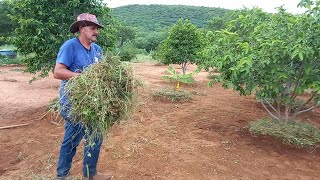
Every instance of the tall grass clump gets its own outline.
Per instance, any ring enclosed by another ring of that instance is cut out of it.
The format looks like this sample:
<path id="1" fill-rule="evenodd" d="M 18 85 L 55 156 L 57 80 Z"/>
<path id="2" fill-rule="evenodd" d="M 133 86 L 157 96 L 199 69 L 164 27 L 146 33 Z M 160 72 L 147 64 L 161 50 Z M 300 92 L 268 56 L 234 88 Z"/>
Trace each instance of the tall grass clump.
<path id="1" fill-rule="evenodd" d="M 81 75 L 70 79 L 66 87 L 66 92 L 68 92 L 68 97 L 70 101 L 71 105 L 70 115 L 75 118 L 71 118 L 76 122 L 80 122 L 84 125 L 89 142 L 95 138 L 99 138 L 103 135 L 107 135 L 109 128 L 115 123 L 128 117 L 132 112 L 134 100 L 134 91 L 136 83 L 133 72 L 133 67 L 128 63 L 119 61 L 121 60 L 113 58 L 105 60 L 100 63 L 95 64 L 83 71 Z"/>
<path id="2" fill-rule="evenodd" d="M 282 122 L 277 121 L 272 119 L 259 119 L 261 120 L 250 122 L 249 125 L 249 131 L 254 134 L 258 134 L 267 135 L 280 139 L 286 144 L 296 145 L 300 147 L 315 146 L 320 143 L 320 129 L 310 124 L 304 122 L 298 121 L 289 121 L 288 123 Z"/>

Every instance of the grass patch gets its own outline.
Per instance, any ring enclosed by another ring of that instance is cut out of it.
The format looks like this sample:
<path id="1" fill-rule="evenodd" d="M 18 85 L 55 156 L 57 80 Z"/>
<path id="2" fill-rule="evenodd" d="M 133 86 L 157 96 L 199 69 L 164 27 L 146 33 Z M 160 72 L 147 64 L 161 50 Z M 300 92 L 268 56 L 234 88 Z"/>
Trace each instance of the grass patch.
<path id="1" fill-rule="evenodd" d="M 192 94 L 190 92 L 182 90 L 176 90 L 167 88 L 163 88 L 158 90 L 153 93 L 153 97 L 162 99 L 163 98 L 171 101 L 172 102 L 186 102 L 192 99 Z"/>
<path id="2" fill-rule="evenodd" d="M 24 58 L 9 58 L 4 56 L 0 56 L 0 65 L 3 65 L 16 64 L 20 65 L 23 64 L 23 60 L 22 59 Z"/>
<path id="3" fill-rule="evenodd" d="M 300 147 L 315 146 L 320 142 L 320 129 L 310 124 L 304 122 L 298 121 L 291 121 L 287 123 L 279 122 L 275 120 L 269 119 L 259 119 L 261 120 L 254 121 L 249 123 L 249 130 L 252 134 L 259 135 L 268 135 L 282 140 L 284 144 L 287 144 L 296 145 Z"/>
<path id="4" fill-rule="evenodd" d="M 151 55 L 139 54 L 138 55 L 137 53 L 136 58 L 135 58 L 130 61 L 135 63 L 136 62 L 159 62 L 155 60 L 154 60 Z"/>
<path id="5" fill-rule="evenodd" d="M 203 96 L 207 96 L 207 94 L 202 92 L 195 91 L 191 91 L 191 94 L 194 95 Z"/>
<path id="6" fill-rule="evenodd" d="M 4 65 L 15 64 L 21 65 L 24 64 L 23 59 L 26 58 L 18 53 L 17 54 L 17 58 L 10 58 L 6 56 L 0 55 L 0 65 Z M 0 46 L 0 50 L 5 50 L 3 49 L 10 50 L 15 50 L 15 52 L 17 48 L 13 45 L 2 45 L 4 46 Z"/>
<path id="7" fill-rule="evenodd" d="M 9 71 L 22 72 L 26 71 L 25 70 L 24 68 L 13 68 Z"/>

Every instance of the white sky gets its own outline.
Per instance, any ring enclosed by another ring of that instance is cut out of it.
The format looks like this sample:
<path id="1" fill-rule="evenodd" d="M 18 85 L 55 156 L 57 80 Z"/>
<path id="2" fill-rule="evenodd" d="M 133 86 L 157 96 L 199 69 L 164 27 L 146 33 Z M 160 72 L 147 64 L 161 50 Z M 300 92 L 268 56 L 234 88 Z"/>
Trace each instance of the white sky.
<path id="1" fill-rule="evenodd" d="M 303 12 L 305 11 L 301 8 L 297 8 L 297 6 L 300 1 L 301 0 L 208 0 L 204 1 L 198 0 L 104 0 L 105 3 L 107 3 L 108 7 L 112 8 L 131 4 L 155 4 L 178 5 L 189 5 L 200 6 L 215 7 L 219 7 L 229 9 L 240 9 L 244 7 L 252 8 L 253 7 L 259 7 L 268 12 L 276 12 L 275 8 L 284 5 L 284 8 L 288 10 L 288 12 L 294 13 Z"/>

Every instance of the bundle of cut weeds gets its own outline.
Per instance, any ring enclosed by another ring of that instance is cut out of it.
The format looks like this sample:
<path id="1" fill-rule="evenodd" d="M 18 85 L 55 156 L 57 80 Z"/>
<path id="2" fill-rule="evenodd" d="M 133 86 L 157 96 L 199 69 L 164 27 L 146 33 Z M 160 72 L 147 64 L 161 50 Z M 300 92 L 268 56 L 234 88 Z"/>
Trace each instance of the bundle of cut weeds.
<path id="1" fill-rule="evenodd" d="M 69 114 L 73 116 L 75 123 L 80 122 L 83 124 L 86 130 L 86 134 L 89 141 L 93 140 L 107 134 L 110 127 L 116 122 L 125 119 L 131 114 L 133 106 L 135 80 L 132 66 L 129 64 L 113 58 L 114 59 L 105 60 L 100 63 L 95 64 L 84 70 L 81 75 L 70 79 L 66 87 L 66 91 L 71 104 L 71 109 Z"/>

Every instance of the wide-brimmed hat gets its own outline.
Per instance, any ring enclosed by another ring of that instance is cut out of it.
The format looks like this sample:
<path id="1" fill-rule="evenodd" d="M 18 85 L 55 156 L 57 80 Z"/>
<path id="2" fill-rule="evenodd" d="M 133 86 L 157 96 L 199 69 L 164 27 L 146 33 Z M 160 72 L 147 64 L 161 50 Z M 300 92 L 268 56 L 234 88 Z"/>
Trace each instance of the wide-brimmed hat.
<path id="1" fill-rule="evenodd" d="M 83 13 L 78 16 L 76 21 L 71 24 L 70 29 L 69 29 L 71 33 L 75 33 L 79 31 L 79 27 L 82 26 L 88 26 L 95 25 L 99 27 L 100 28 L 105 28 L 101 25 L 100 25 L 95 15 L 87 13 Z"/>

